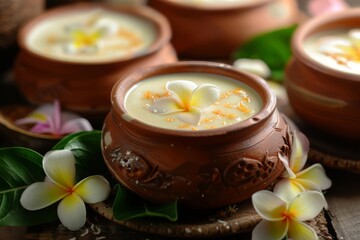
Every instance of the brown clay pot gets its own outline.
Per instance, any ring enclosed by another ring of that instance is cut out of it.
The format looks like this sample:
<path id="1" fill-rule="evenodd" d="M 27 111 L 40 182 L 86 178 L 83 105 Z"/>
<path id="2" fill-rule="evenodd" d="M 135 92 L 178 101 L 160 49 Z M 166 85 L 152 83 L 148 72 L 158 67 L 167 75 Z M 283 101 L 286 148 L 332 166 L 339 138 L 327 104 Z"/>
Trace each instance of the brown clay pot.
<path id="1" fill-rule="evenodd" d="M 83 114 L 94 114 L 107 112 L 110 108 L 109 96 L 112 88 L 116 81 L 122 76 L 137 69 L 165 63 L 169 63 L 177 61 L 176 54 L 169 42 L 171 35 L 171 31 L 168 22 L 162 15 L 151 9 L 143 6 L 129 7 L 119 7 L 97 4 L 92 4 L 81 3 L 62 7 L 55 8 L 44 13 L 27 24 L 21 29 L 18 40 L 21 48 L 21 52 L 17 60 L 14 71 L 15 75 L 15 79 L 21 91 L 30 102 L 36 104 L 40 104 L 50 102 L 58 98 L 64 108 Z M 96 63 L 68 62 L 40 55 L 30 50 L 25 41 L 27 36 L 37 24 L 59 15 L 74 12 L 95 9 L 102 9 L 113 12 L 125 13 L 143 18 L 155 24 L 158 32 L 158 36 L 154 43 L 145 51 L 141 54 L 133 57 Z"/>
<path id="2" fill-rule="evenodd" d="M 16 46 L 16 37 L 19 29 L 21 25 L 25 23 L 32 18 L 38 15 L 44 8 L 44 0 L 29 0 L 25 1 L 21 0 L 14 0 L 10 1 L 6 0 L 0 0 L 0 72 L 10 69 L 10 68 L 13 63 L 16 54 L 18 50 Z"/>
<path id="3" fill-rule="evenodd" d="M 280 153 L 288 156 L 292 143 L 292 133 L 289 126 L 284 120 L 275 107 L 276 97 L 269 89 L 264 80 L 258 77 L 241 72 L 226 64 L 203 62 L 180 62 L 178 63 L 158 66 L 142 70 L 124 77 L 115 85 L 112 91 L 112 109 L 105 121 L 102 134 L 102 150 L 105 161 L 111 173 L 120 183 L 140 196 L 155 202 L 168 202 L 176 199 L 184 206 L 190 208 L 214 208 L 236 203 L 249 198 L 256 191 L 268 188 L 282 172 L 284 168 L 278 157 Z M 230 126 L 216 129 L 197 131 L 180 131 L 169 129 L 157 128 L 143 123 L 135 119 L 130 121 L 121 117 L 126 113 L 124 106 L 124 98 L 128 89 L 136 83 L 149 77 L 161 74 L 180 73 L 184 72 L 211 73 L 229 77 L 241 81 L 254 89 L 260 96 L 264 104 L 263 108 L 251 118 Z"/>
<path id="4" fill-rule="evenodd" d="M 360 75 L 343 72 L 330 67 L 319 62 L 307 55 L 303 47 L 304 40 L 316 33 L 329 30 L 334 30 L 344 28 L 359 28 L 360 24 L 360 9 L 354 9 L 318 17 L 308 21 L 298 28 L 294 34 L 292 43 L 293 57 L 286 70 L 286 88 L 291 106 L 295 111 L 299 117 L 314 127 L 319 129 L 331 135 L 351 139 L 360 139 L 360 96 L 359 92 L 360 86 Z"/>
<path id="5" fill-rule="evenodd" d="M 169 19 L 173 32 L 172 42 L 176 50 L 180 56 L 192 58 L 227 58 L 239 47 L 245 42 L 257 35 L 263 32 L 287 26 L 298 22 L 298 9 L 296 0 L 263 0 L 249 1 L 249 3 L 237 3 L 226 5 L 217 4 L 217 7 L 206 6 L 194 6 L 186 5 L 180 1 L 169 1 L 149 0 L 149 5 L 161 12 Z"/>

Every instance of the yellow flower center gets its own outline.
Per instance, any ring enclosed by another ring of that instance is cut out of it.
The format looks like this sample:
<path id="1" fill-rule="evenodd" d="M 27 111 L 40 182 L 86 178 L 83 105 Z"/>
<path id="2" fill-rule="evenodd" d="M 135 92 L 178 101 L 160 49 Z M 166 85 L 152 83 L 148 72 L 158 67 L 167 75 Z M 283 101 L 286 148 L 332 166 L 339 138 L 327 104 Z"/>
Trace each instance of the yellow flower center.
<path id="1" fill-rule="evenodd" d="M 76 32 L 72 33 L 72 41 L 74 44 L 76 48 L 81 48 L 89 46 L 95 45 L 98 40 L 100 39 L 101 35 L 100 31 L 97 31 L 89 33 L 82 31 L 78 30 L 80 31 L 74 31 Z"/>

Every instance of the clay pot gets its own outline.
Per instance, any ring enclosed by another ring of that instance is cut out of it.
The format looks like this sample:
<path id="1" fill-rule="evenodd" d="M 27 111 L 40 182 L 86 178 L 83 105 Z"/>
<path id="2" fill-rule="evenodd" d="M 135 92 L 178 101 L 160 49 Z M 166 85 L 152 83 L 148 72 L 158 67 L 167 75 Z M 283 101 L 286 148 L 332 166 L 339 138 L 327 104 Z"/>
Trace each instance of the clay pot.
<path id="1" fill-rule="evenodd" d="M 14 0 L 10 1 L 6 0 L 0 0 L 0 73 L 4 70 L 8 70 L 11 66 L 18 50 L 16 46 L 16 38 L 18 30 L 22 24 L 26 23 L 27 21 L 36 16 L 43 10 L 44 6 L 44 0 L 29 0 L 25 1 L 21 0 Z"/>
<path id="2" fill-rule="evenodd" d="M 263 32 L 287 26 L 298 22 L 298 9 L 296 0 L 263 0 L 249 1 L 248 3 L 218 4 L 216 6 L 202 5 L 193 6 L 177 1 L 167 1 L 149 0 L 149 5 L 161 12 L 169 19 L 173 32 L 172 43 L 180 56 L 192 58 L 227 58 L 238 48 L 244 43 L 253 37 Z"/>
<path id="3" fill-rule="evenodd" d="M 360 75 L 345 72 L 334 69 L 311 58 L 305 51 L 303 47 L 304 41 L 309 37 L 317 33 L 330 30 L 355 28 L 359 28 L 360 24 L 360 9 L 352 9 L 315 18 L 305 23 L 297 29 L 293 37 L 292 45 L 293 57 L 286 70 L 286 88 L 291 106 L 299 117 L 314 127 L 319 129 L 331 135 L 351 139 L 360 139 L 360 99 L 359 88 L 360 90 Z"/>
<path id="4" fill-rule="evenodd" d="M 283 171 L 283 166 L 278 157 L 280 153 L 288 156 L 292 141 L 291 130 L 275 107 L 276 101 L 275 95 L 270 91 L 264 80 L 258 77 L 241 72 L 226 64 L 203 62 L 180 62 L 178 63 L 158 66 L 142 70 L 126 76 L 117 82 L 112 91 L 112 108 L 105 121 L 102 134 L 102 149 L 105 162 L 111 173 L 120 183 L 140 196 L 155 202 L 169 202 L 177 199 L 183 206 L 190 208 L 214 208 L 236 203 L 249 198 L 255 192 L 269 187 Z M 260 96 L 264 104 L 261 110 L 252 117 L 236 124 L 216 129 L 196 131 L 180 131 L 169 129 L 157 128 L 134 119 L 130 121 L 122 117 L 126 111 L 124 107 L 124 97 L 129 88 L 138 82 L 147 78 L 161 74 L 180 73 L 184 72 L 205 73 L 211 73 L 232 78 L 241 81 L 254 89 Z"/>
<path id="5" fill-rule="evenodd" d="M 94 115 L 106 112 L 110 109 L 109 95 L 113 86 L 118 79 L 128 73 L 143 67 L 147 67 L 159 64 L 175 62 L 177 59 L 176 54 L 169 43 L 171 35 L 171 31 L 168 22 L 162 15 L 147 7 L 138 6 L 134 7 L 119 7 L 96 4 L 81 3 L 52 9 L 42 14 L 27 24 L 21 29 L 18 40 L 21 48 L 21 52 L 17 60 L 15 68 L 15 79 L 21 91 L 30 102 L 36 104 L 48 103 L 58 98 L 64 108 L 85 115 Z M 25 40 L 30 32 L 40 23 L 58 15 L 69 13 L 75 13 L 78 11 L 94 10 L 97 9 L 103 9 L 112 12 L 124 13 L 140 17 L 152 22 L 155 26 L 158 32 L 157 38 L 149 48 L 141 53 L 135 56 L 96 63 L 72 62 L 60 60 L 37 54 L 28 47 Z"/>

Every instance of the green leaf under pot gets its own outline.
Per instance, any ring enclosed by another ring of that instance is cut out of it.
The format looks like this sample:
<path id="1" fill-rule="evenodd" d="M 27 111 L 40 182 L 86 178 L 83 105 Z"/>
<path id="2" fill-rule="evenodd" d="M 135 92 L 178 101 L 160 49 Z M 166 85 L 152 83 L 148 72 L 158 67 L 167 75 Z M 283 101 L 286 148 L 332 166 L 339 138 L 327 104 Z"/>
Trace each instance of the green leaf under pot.
<path id="1" fill-rule="evenodd" d="M 0 149 L 0 226 L 26 226 L 37 225 L 52 222 L 57 220 L 56 210 L 57 206 L 56 204 L 40 210 L 34 211 L 29 211 L 23 208 L 20 203 L 20 198 L 22 193 L 26 187 L 35 182 L 44 182 L 45 174 L 42 167 L 42 162 L 43 156 L 36 152 L 30 149 L 18 147 L 12 147 L 10 148 L 6 148 Z"/>
<path id="2" fill-rule="evenodd" d="M 115 219 L 120 220 L 125 220 L 142 217 L 156 217 L 165 218 L 171 221 L 176 221 L 178 217 L 177 207 L 177 203 L 176 201 L 164 204 L 158 204 L 152 203 L 143 199 L 127 190 L 120 185 L 116 185 L 115 188 L 116 192 L 116 196 L 114 200 L 113 207 L 113 212 Z"/>
<path id="3" fill-rule="evenodd" d="M 270 79 L 275 80 L 281 82 L 284 80 L 284 73 L 285 67 L 290 58 L 292 54 L 291 49 L 291 39 L 294 32 L 297 26 L 294 25 L 289 27 L 285 28 L 278 29 L 270 32 L 265 33 L 255 37 L 243 45 L 235 52 L 233 57 L 236 59 L 243 58 L 256 59 L 260 59 L 264 61 L 269 67 L 271 71 L 271 75 Z"/>

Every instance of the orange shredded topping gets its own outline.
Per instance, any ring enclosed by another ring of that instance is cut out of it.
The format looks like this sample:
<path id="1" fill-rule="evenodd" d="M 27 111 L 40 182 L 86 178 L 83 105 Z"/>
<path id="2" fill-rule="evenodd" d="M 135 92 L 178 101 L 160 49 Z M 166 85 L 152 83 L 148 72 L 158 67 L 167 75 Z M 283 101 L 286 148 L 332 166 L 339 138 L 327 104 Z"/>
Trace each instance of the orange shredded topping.
<path id="1" fill-rule="evenodd" d="M 169 122 L 174 122 L 176 120 L 173 118 L 167 118 L 166 121 Z"/>
<path id="2" fill-rule="evenodd" d="M 146 91 L 143 96 L 145 99 L 152 100 L 154 101 L 164 97 L 170 96 L 170 92 L 168 91 L 165 92 L 161 94 L 157 93 L 153 93 L 150 91 Z"/>
<path id="3" fill-rule="evenodd" d="M 241 102 L 237 105 L 237 109 L 244 113 L 250 113 L 251 111 L 251 109 L 246 106 Z"/>
<path id="4" fill-rule="evenodd" d="M 249 97 L 248 96 L 244 96 L 242 99 L 243 102 L 248 103 L 251 101 Z"/>
<path id="5" fill-rule="evenodd" d="M 188 124 L 182 124 L 176 127 L 178 128 L 182 128 L 182 129 L 190 127 L 190 125 Z"/>

